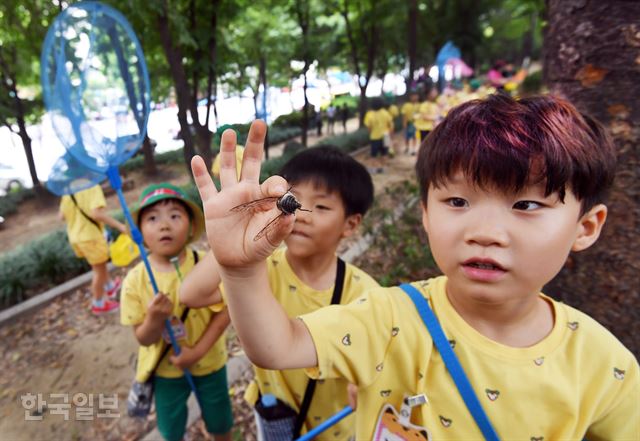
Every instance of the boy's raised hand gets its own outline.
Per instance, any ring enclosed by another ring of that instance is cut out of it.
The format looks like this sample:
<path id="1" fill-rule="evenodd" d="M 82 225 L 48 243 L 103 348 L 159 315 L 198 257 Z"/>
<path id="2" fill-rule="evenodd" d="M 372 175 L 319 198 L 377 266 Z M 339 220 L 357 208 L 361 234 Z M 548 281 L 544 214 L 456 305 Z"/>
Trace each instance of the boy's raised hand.
<path id="1" fill-rule="evenodd" d="M 241 175 L 239 181 L 237 176 L 235 152 L 236 144 L 236 136 L 234 130 L 228 129 L 222 134 L 220 151 L 221 159 L 220 177 L 221 191 L 217 190 L 201 157 L 194 157 L 191 164 L 194 178 L 202 200 L 208 241 L 221 270 L 239 270 L 265 260 L 290 232 L 293 226 L 294 215 L 283 216 L 278 225 L 258 240 L 254 242 L 254 237 L 272 220 L 282 213 L 276 207 L 275 200 L 270 204 L 241 212 L 232 212 L 231 209 L 239 205 L 262 198 L 283 196 L 287 189 L 287 183 L 282 177 L 272 176 L 260 186 L 259 179 L 266 128 L 264 121 L 256 120 L 251 124 L 244 152 Z"/>

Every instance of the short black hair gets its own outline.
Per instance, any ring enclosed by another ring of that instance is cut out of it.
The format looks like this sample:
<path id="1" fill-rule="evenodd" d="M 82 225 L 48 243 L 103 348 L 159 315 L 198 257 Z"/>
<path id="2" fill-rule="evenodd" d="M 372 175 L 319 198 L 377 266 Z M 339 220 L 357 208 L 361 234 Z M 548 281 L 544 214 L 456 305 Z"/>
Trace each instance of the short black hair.
<path id="1" fill-rule="evenodd" d="M 376 111 L 381 109 L 384 108 L 385 103 L 383 99 L 379 97 L 378 97 L 371 99 L 371 106 L 372 110 Z"/>
<path id="2" fill-rule="evenodd" d="M 281 169 L 279 174 L 285 178 L 290 185 L 311 181 L 318 187 L 324 187 L 330 192 L 336 192 L 341 197 L 345 210 L 345 215 L 360 214 L 364 216 L 373 202 L 374 190 L 371 176 L 365 167 L 352 157 L 333 146 L 319 146 L 303 150 L 290 159 Z"/>

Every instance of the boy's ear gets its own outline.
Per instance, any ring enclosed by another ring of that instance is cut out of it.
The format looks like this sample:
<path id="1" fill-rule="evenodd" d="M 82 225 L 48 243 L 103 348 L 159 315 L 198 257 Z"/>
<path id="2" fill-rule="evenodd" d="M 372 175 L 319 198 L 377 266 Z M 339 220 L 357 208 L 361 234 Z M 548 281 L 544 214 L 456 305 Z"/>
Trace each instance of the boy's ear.
<path id="1" fill-rule="evenodd" d="M 342 238 L 349 237 L 354 234 L 361 223 L 363 218 L 362 214 L 353 214 L 346 217 L 342 234 Z"/>
<path id="2" fill-rule="evenodd" d="M 428 228 L 427 211 L 427 207 L 425 202 L 423 200 L 421 203 L 422 221 L 423 227 L 426 233 L 427 232 L 428 234 Z"/>
<path id="3" fill-rule="evenodd" d="M 581 251 L 591 246 L 598 239 L 607 216 L 607 207 L 602 204 L 598 204 L 590 209 L 589 211 L 582 216 L 578 222 L 578 229 L 576 238 L 572 247 L 572 251 Z"/>

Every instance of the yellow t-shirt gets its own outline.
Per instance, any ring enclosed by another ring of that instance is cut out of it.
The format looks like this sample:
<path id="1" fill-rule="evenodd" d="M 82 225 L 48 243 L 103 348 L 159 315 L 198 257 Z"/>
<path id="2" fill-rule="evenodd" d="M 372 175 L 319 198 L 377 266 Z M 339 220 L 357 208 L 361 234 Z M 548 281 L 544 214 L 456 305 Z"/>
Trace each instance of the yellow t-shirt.
<path id="1" fill-rule="evenodd" d="M 244 146 L 237 145 L 235 150 L 236 160 L 237 176 L 240 177 L 241 170 L 244 151 Z M 219 178 L 220 172 L 220 153 L 215 158 L 211 168 L 212 175 Z"/>
<path id="2" fill-rule="evenodd" d="M 104 240 L 103 231 L 104 226 L 98 222 L 100 230 L 81 213 L 79 206 L 90 218 L 94 209 L 102 207 L 106 207 L 106 201 L 100 184 L 74 194 L 78 207 L 74 203 L 70 196 L 66 195 L 61 198 L 60 209 L 66 221 L 68 238 L 70 243 L 75 243 L 98 240 Z"/>
<path id="3" fill-rule="evenodd" d="M 410 122 L 414 122 L 417 113 L 419 109 L 420 103 L 405 102 L 401 108 L 401 113 L 405 121 Z"/>
<path id="4" fill-rule="evenodd" d="M 381 109 L 376 111 L 372 110 L 368 111 L 365 115 L 364 124 L 369 130 L 370 134 L 370 140 L 378 140 L 383 139 L 384 135 L 390 132 L 393 128 L 393 122 L 391 114 L 385 109 Z"/>
<path id="5" fill-rule="evenodd" d="M 484 337 L 464 321 L 449 303 L 445 290 L 447 279 L 443 276 L 413 284 L 428 300 L 491 422 L 502 439 L 587 440 L 640 440 L 640 379 L 638 361 L 616 338 L 594 320 L 580 311 L 541 295 L 553 306 L 556 320 L 552 332 L 539 343 L 527 348 L 507 347 Z M 426 427 L 434 440 L 481 440 L 482 436 L 462 400 L 411 299 L 399 288 L 383 288 L 371 291 L 348 306 L 333 306 L 301 317 L 312 335 L 318 356 L 318 367 L 307 371 L 316 378 L 343 378 L 359 386 L 356 420 L 356 439 L 372 439 L 376 422 L 382 406 L 388 402 L 399 410 L 405 395 L 427 394 L 428 404 L 413 407 L 411 422 Z"/>
<path id="6" fill-rule="evenodd" d="M 418 113 L 415 119 L 414 123 L 417 130 L 432 130 L 435 126 L 435 122 L 439 116 L 439 112 L 438 105 L 433 102 L 429 101 L 421 102 L 418 108 Z"/>
<path id="7" fill-rule="evenodd" d="M 291 318 L 317 310 L 330 304 L 333 292 L 333 287 L 323 291 L 316 291 L 304 284 L 294 273 L 285 257 L 286 248 L 280 248 L 271 255 L 267 262 L 270 285 L 275 297 Z M 266 370 L 255 367 L 255 379 L 262 394 L 271 393 L 298 411 L 309 379 L 303 369 L 279 370 Z M 317 383 L 304 428 L 303 433 L 316 426 L 347 405 L 347 381 L 340 379 L 326 381 L 322 380 Z M 341 303 L 346 304 L 357 298 L 365 291 L 380 286 L 373 278 L 355 266 L 347 263 L 345 274 Z M 354 433 L 354 417 L 349 416 L 315 439 L 322 440 L 348 440 Z M 245 395 L 246 400 L 252 405 L 257 401 L 257 389 L 254 382 Z"/>
<path id="8" fill-rule="evenodd" d="M 388 111 L 389 113 L 392 117 L 393 118 L 397 117 L 399 115 L 399 111 L 397 106 L 395 104 L 391 104 L 388 108 Z"/>
<path id="9" fill-rule="evenodd" d="M 121 294 L 121 324 L 126 325 L 138 325 L 144 321 L 147 310 L 147 306 L 152 299 L 154 294 L 143 262 L 140 262 L 128 273 L 123 282 Z M 211 307 L 191 309 L 185 320 L 186 338 L 178 342 L 193 347 L 207 328 L 215 311 L 221 310 L 218 304 Z M 202 376 L 221 369 L 228 360 L 224 333 L 208 351 L 203 358 L 190 368 L 191 375 Z M 166 272 L 153 271 L 159 290 L 170 298 L 174 306 L 173 315 L 179 319 L 182 315 L 185 306 L 179 303 L 178 296 L 180 281 L 176 271 Z M 136 375 L 136 380 L 142 382 L 146 381 L 150 372 L 156 364 L 165 344 L 162 339 L 154 344 L 147 347 L 143 346 L 139 347 Z M 183 371 L 170 364 L 169 357 L 174 351 L 170 350 L 156 370 L 156 375 L 165 378 L 178 378 L 183 375 Z M 191 249 L 187 249 L 186 257 L 179 270 L 183 277 L 193 269 L 195 260 Z M 199 257 L 203 257 L 204 253 L 199 253 Z"/>

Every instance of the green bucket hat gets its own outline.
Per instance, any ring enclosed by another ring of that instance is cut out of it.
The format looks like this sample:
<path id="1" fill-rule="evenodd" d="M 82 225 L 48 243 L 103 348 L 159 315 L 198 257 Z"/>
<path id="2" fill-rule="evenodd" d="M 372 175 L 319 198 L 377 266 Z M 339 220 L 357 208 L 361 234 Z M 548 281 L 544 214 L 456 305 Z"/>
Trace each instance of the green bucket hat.
<path id="1" fill-rule="evenodd" d="M 139 198 L 137 205 L 132 211 L 132 217 L 139 228 L 139 215 L 141 210 L 156 203 L 161 200 L 168 199 L 175 199 L 181 201 L 189 207 L 192 215 L 192 233 L 189 238 L 189 242 L 196 241 L 204 231 L 204 217 L 202 209 L 199 205 L 190 199 L 181 189 L 174 185 L 167 183 L 160 183 L 151 185 L 145 188 Z"/>

